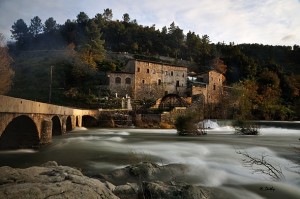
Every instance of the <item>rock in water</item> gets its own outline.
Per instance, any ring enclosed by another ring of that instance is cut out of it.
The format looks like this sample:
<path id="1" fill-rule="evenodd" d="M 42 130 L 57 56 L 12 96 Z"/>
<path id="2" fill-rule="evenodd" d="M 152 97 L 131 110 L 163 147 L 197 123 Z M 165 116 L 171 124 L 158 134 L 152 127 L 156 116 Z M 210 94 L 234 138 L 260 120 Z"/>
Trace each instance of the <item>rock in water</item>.
<path id="1" fill-rule="evenodd" d="M 25 169 L 12 168 L 7 166 L 0 167 L 0 199 L 18 199 L 16 198 L 28 199 L 51 198 L 55 199 L 60 198 L 88 198 L 111 199 L 117 199 L 118 197 L 113 194 L 103 183 L 96 179 L 94 179 L 84 176 L 79 170 L 65 166 L 58 166 L 56 162 L 49 162 L 41 166 L 30 167 Z"/>

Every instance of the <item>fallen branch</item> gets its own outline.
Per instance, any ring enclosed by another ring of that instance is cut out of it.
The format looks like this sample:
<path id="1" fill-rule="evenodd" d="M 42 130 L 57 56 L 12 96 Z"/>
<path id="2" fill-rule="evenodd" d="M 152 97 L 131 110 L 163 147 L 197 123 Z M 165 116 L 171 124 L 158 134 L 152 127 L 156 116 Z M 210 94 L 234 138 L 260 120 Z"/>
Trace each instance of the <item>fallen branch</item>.
<path id="1" fill-rule="evenodd" d="M 236 153 L 243 156 L 244 157 L 242 160 L 244 166 L 252 169 L 253 173 L 260 173 L 265 174 L 271 177 L 271 179 L 278 181 L 285 181 L 285 177 L 280 166 L 281 165 L 275 165 L 270 163 L 265 159 L 269 156 L 263 154 L 259 157 L 255 157 L 249 154 L 245 151 L 243 151 L 237 150 Z"/>

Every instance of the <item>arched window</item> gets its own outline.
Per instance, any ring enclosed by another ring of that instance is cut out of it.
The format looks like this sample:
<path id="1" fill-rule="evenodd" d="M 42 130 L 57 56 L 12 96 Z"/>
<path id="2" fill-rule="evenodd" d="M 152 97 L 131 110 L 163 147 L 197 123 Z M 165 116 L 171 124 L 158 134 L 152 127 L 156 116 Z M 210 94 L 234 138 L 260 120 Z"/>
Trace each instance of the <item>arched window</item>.
<path id="1" fill-rule="evenodd" d="M 121 82 L 121 78 L 120 77 L 116 77 L 115 79 L 115 83 L 118 84 L 122 83 Z"/>
<path id="2" fill-rule="evenodd" d="M 127 77 L 125 80 L 125 84 L 131 84 L 131 78 Z"/>
<path id="3" fill-rule="evenodd" d="M 161 85 L 161 79 L 158 79 L 158 85 Z"/>

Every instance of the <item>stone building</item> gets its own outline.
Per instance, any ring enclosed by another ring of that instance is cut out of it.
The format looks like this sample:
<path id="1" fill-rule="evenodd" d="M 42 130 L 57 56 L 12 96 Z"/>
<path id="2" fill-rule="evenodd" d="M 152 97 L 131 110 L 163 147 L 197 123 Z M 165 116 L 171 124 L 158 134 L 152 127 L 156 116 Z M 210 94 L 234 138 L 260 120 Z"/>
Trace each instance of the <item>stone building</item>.
<path id="1" fill-rule="evenodd" d="M 201 98 L 205 101 L 204 102 L 208 104 L 212 104 L 220 102 L 221 99 L 223 94 L 223 84 L 225 80 L 225 79 L 224 75 L 215 70 L 211 70 L 207 72 L 199 75 L 198 75 L 195 81 L 192 81 L 191 92 L 191 94 L 194 99 Z"/>
<path id="2" fill-rule="evenodd" d="M 167 94 L 177 94 L 180 96 L 185 96 L 187 88 L 187 67 L 155 62 L 138 60 L 129 60 L 122 72 L 113 72 L 109 74 L 109 87 L 111 94 L 114 94 L 119 97 L 125 97 L 127 96 L 136 99 L 156 99 L 161 98 Z"/>

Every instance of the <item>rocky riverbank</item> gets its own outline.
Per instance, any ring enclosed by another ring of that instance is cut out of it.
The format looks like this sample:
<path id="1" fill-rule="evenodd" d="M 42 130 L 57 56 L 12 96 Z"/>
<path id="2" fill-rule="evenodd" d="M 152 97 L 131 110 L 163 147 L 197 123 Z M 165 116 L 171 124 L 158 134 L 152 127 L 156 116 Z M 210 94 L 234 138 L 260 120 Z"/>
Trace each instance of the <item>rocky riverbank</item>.
<path id="1" fill-rule="evenodd" d="M 17 168 L 13 168 L 6 166 L 0 168 L 0 198 L 6 199 L 21 198 L 25 199 L 40 198 L 49 198 L 53 199 L 58 198 L 91 198 L 112 199 L 116 198 L 127 199 L 146 199 L 150 198 L 163 199 L 176 199 L 180 198 L 189 199 L 228 198 L 236 198 L 230 194 L 217 188 L 209 188 L 191 185 L 181 181 L 187 168 L 183 165 L 177 164 L 173 164 L 162 166 L 155 164 L 146 162 L 133 165 L 120 169 L 115 170 L 107 174 L 100 174 L 91 178 L 84 175 L 77 169 L 66 166 L 60 166 L 55 162 L 48 162 L 40 166 L 36 166 L 23 169 Z"/>

